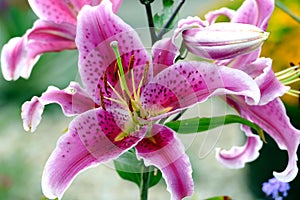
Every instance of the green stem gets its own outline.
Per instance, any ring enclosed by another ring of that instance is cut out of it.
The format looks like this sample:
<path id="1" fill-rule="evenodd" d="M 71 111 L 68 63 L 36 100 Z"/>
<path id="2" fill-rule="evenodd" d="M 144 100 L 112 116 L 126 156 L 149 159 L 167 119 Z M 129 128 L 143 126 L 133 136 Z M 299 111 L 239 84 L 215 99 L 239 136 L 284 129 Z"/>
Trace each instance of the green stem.
<path id="1" fill-rule="evenodd" d="M 176 16 L 185 2 L 185 0 L 180 0 L 180 1 L 177 6 L 173 12 L 171 16 L 167 22 L 159 33 L 157 37 L 159 41 L 161 38 L 162 40 L 163 35 L 166 33 L 173 21 Z"/>
<path id="2" fill-rule="evenodd" d="M 149 29 L 151 37 L 152 43 L 153 44 L 158 40 L 157 36 L 155 32 L 155 27 L 153 19 L 152 11 L 151 7 L 151 3 L 154 1 L 144 1 L 146 2 L 141 1 L 141 3 L 145 5 L 147 16 Z"/>
<path id="3" fill-rule="evenodd" d="M 148 198 L 148 191 L 149 187 L 150 175 L 149 167 L 143 166 L 141 176 L 140 193 L 140 200 L 147 200 Z"/>
<path id="4" fill-rule="evenodd" d="M 275 3 L 275 5 L 291 17 L 299 23 L 300 23 L 300 18 L 297 16 L 292 12 L 284 5 L 280 2 L 276 0 Z"/>

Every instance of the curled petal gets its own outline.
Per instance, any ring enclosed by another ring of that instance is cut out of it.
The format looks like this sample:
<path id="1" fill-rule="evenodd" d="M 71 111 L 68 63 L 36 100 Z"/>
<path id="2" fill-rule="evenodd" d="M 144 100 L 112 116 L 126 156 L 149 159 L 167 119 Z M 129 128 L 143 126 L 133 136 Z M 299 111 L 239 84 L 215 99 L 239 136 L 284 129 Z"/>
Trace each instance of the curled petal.
<path id="1" fill-rule="evenodd" d="M 243 126 L 242 127 L 242 128 L 245 132 L 247 137 L 247 141 L 245 145 L 241 147 L 234 147 L 229 150 L 230 151 L 223 150 L 219 148 L 216 149 L 216 159 L 221 163 L 227 167 L 230 168 L 243 168 L 245 165 L 245 163 L 251 162 L 258 158 L 259 154 L 259 150 L 261 149 L 263 144 L 258 135 L 254 135 L 249 127 Z"/>
<path id="2" fill-rule="evenodd" d="M 268 37 L 268 33 L 263 31 L 255 26 L 246 24 L 232 23 L 218 23 L 202 28 L 194 28 L 187 30 L 183 32 L 183 40 L 188 50 L 198 56 L 208 59 L 218 60 L 227 59 L 235 57 L 239 55 L 245 54 L 255 50 L 259 48 Z"/>
<path id="3" fill-rule="evenodd" d="M 30 73 L 32 68 L 39 58 L 39 56 L 33 57 L 29 57 L 28 54 L 26 44 L 26 36 L 22 36 L 24 37 L 19 37 L 13 38 L 6 44 L 4 45 L 2 50 L 1 53 L 1 66 L 3 75 L 6 80 L 16 80 L 21 76 L 25 78 L 28 78 L 28 74 Z"/>
<path id="4" fill-rule="evenodd" d="M 91 167 L 94 167 L 102 163 L 116 158 L 132 147 L 143 138 L 146 133 L 147 127 L 142 128 L 138 131 L 132 133 L 122 139 L 116 141 L 116 138 L 122 131 L 116 124 L 111 114 L 101 109 L 95 109 L 86 112 L 76 117 L 70 124 L 68 132 L 59 139 L 56 148 L 52 153 L 45 166 L 42 178 L 42 189 L 45 196 L 52 199 L 57 197 L 61 199 L 64 193 L 76 176 L 83 171 Z"/>
<path id="5" fill-rule="evenodd" d="M 179 62 L 159 73 L 143 90 L 141 96 L 141 103 L 145 109 L 150 113 L 163 113 L 168 112 L 168 115 L 172 113 L 208 99 L 209 97 L 219 95 L 233 94 L 245 96 L 247 102 L 251 104 L 258 103 L 260 96 L 260 91 L 253 79 L 245 73 L 239 70 L 233 69 L 223 66 L 219 66 L 212 63 L 190 61 L 192 62 Z M 158 116 L 163 118 L 163 115 Z"/>
<path id="6" fill-rule="evenodd" d="M 95 102 L 99 102 L 99 88 L 97 88 L 98 83 L 103 88 L 105 87 L 103 82 L 104 76 L 104 72 L 106 72 L 106 79 L 114 86 L 118 80 L 117 72 L 115 70 L 116 57 L 114 51 L 110 45 L 112 41 L 117 41 L 120 54 L 125 73 L 129 70 L 128 66 L 132 56 L 134 56 L 134 61 L 133 65 L 135 78 L 135 82 L 139 83 L 144 72 L 145 65 L 151 61 L 149 56 L 138 36 L 137 32 L 116 15 L 112 12 L 112 5 L 110 1 L 105 0 L 98 6 L 84 6 L 78 16 L 78 21 L 76 41 L 79 52 L 79 71 L 84 85 L 90 95 L 94 97 Z M 152 69 L 149 69 L 149 73 L 151 73 Z"/>
<path id="7" fill-rule="evenodd" d="M 205 27 L 209 24 L 205 21 L 202 20 L 197 16 L 192 17 L 190 16 L 185 19 L 181 19 L 178 23 L 178 27 L 175 29 L 174 34 L 174 38 L 175 38 L 181 33 L 186 30 L 194 28 L 198 28 Z"/>
<path id="8" fill-rule="evenodd" d="M 231 20 L 234 16 L 235 14 L 236 16 L 236 11 L 234 10 L 229 9 L 224 7 L 225 8 L 223 8 L 216 10 L 208 12 L 205 16 L 206 21 L 210 24 L 211 24 L 215 23 L 216 19 L 220 16 L 223 15 L 227 17 Z"/>
<path id="9" fill-rule="evenodd" d="M 62 108 L 65 115 L 70 116 L 82 113 L 86 111 L 95 107 L 95 103 L 91 100 L 80 86 L 76 82 L 71 82 L 69 86 L 65 90 L 61 90 L 57 88 L 52 86 L 48 87 L 47 91 L 43 93 L 41 97 L 34 97 L 29 101 L 25 102 L 22 107 L 22 111 L 21 115 L 23 120 L 23 126 L 26 131 L 34 132 L 41 120 L 41 116 L 44 110 L 44 106 L 48 104 L 55 103 L 59 104 Z"/>
<path id="10" fill-rule="evenodd" d="M 279 97 L 270 102 L 264 105 L 258 106 L 250 106 L 245 103 L 241 98 L 236 97 L 232 98 L 229 95 L 227 99 L 228 103 L 238 110 L 242 117 L 252 121 L 257 124 L 271 136 L 276 142 L 280 149 L 287 150 L 288 155 L 289 159 L 287 167 L 284 171 L 280 173 L 274 172 L 274 176 L 279 180 L 283 182 L 288 182 L 293 180 L 296 176 L 298 171 L 297 164 L 297 149 L 299 145 L 300 141 L 300 131 L 294 128 L 290 122 L 288 117 L 286 114 L 285 108 Z"/>
<path id="11" fill-rule="evenodd" d="M 162 174 L 167 184 L 167 189 L 170 193 L 173 200 L 178 200 L 188 196 L 192 195 L 194 187 L 192 176 L 192 170 L 190 162 L 188 157 L 185 153 L 184 147 L 180 141 L 176 137 L 174 132 L 168 128 L 161 125 L 155 124 L 152 128 L 149 138 L 145 138 L 139 142 L 136 147 L 137 151 L 137 155 L 139 158 L 143 158 L 146 165 L 153 165 L 162 171 Z"/>
<path id="12" fill-rule="evenodd" d="M 10 80 L 15 80 L 20 77 L 27 78 L 29 77 L 33 67 L 42 53 L 48 52 L 61 51 L 67 49 L 74 49 L 76 48 L 74 40 L 75 40 L 75 28 L 73 25 L 64 23 L 59 25 L 49 21 L 37 20 L 34 24 L 33 28 L 28 30 L 25 35 L 20 38 L 14 38 L 9 41 L 3 48 L 1 55 L 2 70 L 4 75 L 5 79 Z"/>
<path id="13" fill-rule="evenodd" d="M 276 77 L 272 69 L 272 60 L 268 58 L 258 58 L 256 61 L 250 64 L 245 66 L 245 69 L 241 69 L 244 71 L 255 79 L 256 82 L 260 89 L 261 93 L 261 97 L 260 101 L 258 105 L 263 105 L 274 100 L 276 98 L 281 96 L 286 93 L 289 89 L 289 87 L 285 86 L 282 84 L 280 82 Z"/>

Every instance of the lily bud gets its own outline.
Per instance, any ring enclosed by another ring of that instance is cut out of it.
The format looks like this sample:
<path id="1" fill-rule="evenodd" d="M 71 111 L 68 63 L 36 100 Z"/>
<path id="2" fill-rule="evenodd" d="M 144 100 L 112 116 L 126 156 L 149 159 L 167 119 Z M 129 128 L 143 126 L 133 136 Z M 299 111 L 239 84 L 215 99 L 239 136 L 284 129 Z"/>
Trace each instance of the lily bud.
<path id="1" fill-rule="evenodd" d="M 264 31 L 257 27 L 253 25 L 237 23 L 216 23 L 206 27 L 191 28 L 187 30 L 183 31 L 183 41 L 189 51 L 196 55 L 206 59 L 216 60 L 220 60 L 232 58 L 241 55 L 248 53 L 255 50 L 259 48 L 268 37 L 269 33 Z"/>

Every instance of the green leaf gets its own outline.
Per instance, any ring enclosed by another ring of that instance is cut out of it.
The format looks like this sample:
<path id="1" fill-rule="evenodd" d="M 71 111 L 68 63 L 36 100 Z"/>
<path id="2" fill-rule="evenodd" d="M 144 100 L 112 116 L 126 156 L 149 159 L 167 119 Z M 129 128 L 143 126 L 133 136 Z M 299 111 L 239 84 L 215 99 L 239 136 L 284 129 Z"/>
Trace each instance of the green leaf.
<path id="1" fill-rule="evenodd" d="M 176 132 L 182 134 L 187 134 L 206 131 L 221 126 L 234 123 L 239 123 L 248 126 L 253 129 L 255 129 L 265 143 L 265 136 L 264 138 L 263 130 L 256 124 L 248 120 L 236 115 L 226 115 L 224 116 L 220 116 L 209 118 L 193 118 L 184 120 L 172 121 L 166 123 L 165 125 L 172 129 Z"/>
<path id="2" fill-rule="evenodd" d="M 145 166 L 142 160 L 138 160 L 136 157 L 135 151 L 133 149 L 121 155 L 118 159 L 114 160 L 114 164 L 116 168 L 116 170 L 120 177 L 126 180 L 136 183 L 139 188 L 141 184 L 142 173 L 149 173 L 149 184 L 148 188 L 149 188 L 157 184 L 160 180 L 162 176 L 161 171 L 156 168 L 152 166 L 148 167 Z"/>
<path id="3" fill-rule="evenodd" d="M 156 13 L 153 18 L 156 31 L 158 31 L 162 29 L 168 21 L 172 15 L 173 10 L 174 0 L 162 0 L 163 8 L 160 14 Z M 173 26 L 177 18 L 174 18 L 172 23 L 171 23 L 169 27 L 165 27 L 168 29 L 171 29 Z"/>
<path id="4" fill-rule="evenodd" d="M 231 198 L 227 196 L 217 196 L 219 197 L 214 197 L 206 199 L 204 200 L 231 200 Z"/>

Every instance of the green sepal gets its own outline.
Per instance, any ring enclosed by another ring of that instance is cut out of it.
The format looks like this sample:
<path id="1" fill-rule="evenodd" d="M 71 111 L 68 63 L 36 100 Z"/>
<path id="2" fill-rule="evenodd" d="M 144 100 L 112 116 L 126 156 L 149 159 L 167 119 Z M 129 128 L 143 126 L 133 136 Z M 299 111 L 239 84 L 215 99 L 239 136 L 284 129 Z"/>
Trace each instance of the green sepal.
<path id="1" fill-rule="evenodd" d="M 114 165 L 118 174 L 123 179 L 136 183 L 139 188 L 141 184 L 141 173 L 149 173 L 149 184 L 148 188 L 149 188 L 157 184 L 160 180 L 162 176 L 161 171 L 156 168 L 152 166 L 148 167 L 145 166 L 142 160 L 138 160 L 136 156 L 135 151 L 134 149 L 128 151 L 121 155 L 118 159 L 114 160 Z"/>
<path id="2" fill-rule="evenodd" d="M 166 127 L 167 126 L 176 132 L 180 134 L 189 134 L 193 133 L 206 131 L 221 126 L 229 124 L 238 123 L 248 126 L 256 131 L 264 142 L 266 142 L 263 131 L 258 125 L 248 120 L 236 115 L 226 115 L 224 116 L 220 116 L 208 118 L 193 118 L 184 120 L 172 121 L 165 123 Z"/>

